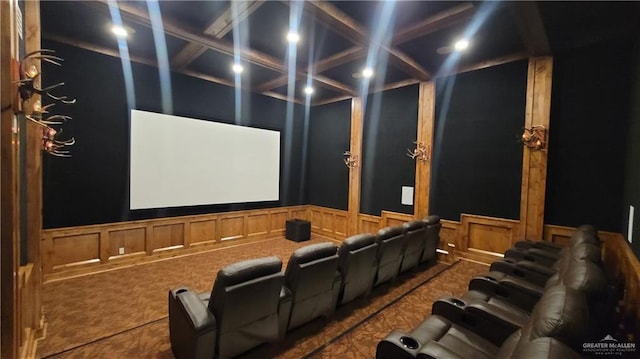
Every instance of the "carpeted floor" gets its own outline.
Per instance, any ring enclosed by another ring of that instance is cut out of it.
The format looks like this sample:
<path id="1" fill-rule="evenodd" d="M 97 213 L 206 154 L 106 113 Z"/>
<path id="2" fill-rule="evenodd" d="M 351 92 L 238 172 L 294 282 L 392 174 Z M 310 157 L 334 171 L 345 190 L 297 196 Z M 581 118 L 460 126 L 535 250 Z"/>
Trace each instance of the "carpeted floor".
<path id="1" fill-rule="evenodd" d="M 282 259 L 285 267 L 290 254 L 296 249 L 307 245 L 327 241 L 319 239 L 298 243 L 279 238 L 235 246 L 214 251 L 46 284 L 43 289 L 44 307 L 47 323 L 47 337 L 38 345 L 38 358 L 173 358 L 169 345 L 167 310 L 167 290 L 184 283 L 199 292 L 210 291 L 217 270 L 231 263 L 260 256 L 277 255 Z M 338 309 L 333 319 L 327 323 L 319 320 L 289 334 L 284 342 L 259 348 L 255 355 L 262 357 L 297 358 L 308 356 L 357 358 L 374 356 L 376 343 L 393 329 L 411 330 L 430 312 L 431 303 L 445 293 L 464 294 L 470 278 L 487 270 L 486 266 L 468 262 L 459 262 L 450 267 L 440 264 L 404 277 L 392 285 L 376 288 L 370 299 L 358 301 Z"/>

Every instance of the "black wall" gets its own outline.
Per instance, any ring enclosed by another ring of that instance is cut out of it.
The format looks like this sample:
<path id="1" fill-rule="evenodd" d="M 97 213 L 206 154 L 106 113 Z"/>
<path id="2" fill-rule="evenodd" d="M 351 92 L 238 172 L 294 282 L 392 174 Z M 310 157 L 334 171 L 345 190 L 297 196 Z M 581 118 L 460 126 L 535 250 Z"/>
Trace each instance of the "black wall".
<path id="1" fill-rule="evenodd" d="M 631 70 L 631 49 L 628 38 L 579 49 L 555 56 L 554 60 L 547 184 L 545 208 L 545 223 L 558 225 L 575 226 L 585 223 L 592 223 L 602 230 L 621 232 L 622 203 L 624 184 L 625 146 L 628 118 Z"/>
<path id="2" fill-rule="evenodd" d="M 430 213 L 452 220 L 459 220 L 461 213 L 483 215 L 502 218 L 519 219 L 522 160 L 522 145 L 518 140 L 523 128 L 525 112 L 527 72 L 527 61 L 521 61 L 439 79 L 436 83 L 436 118 L 434 132 L 434 145 L 431 176 Z"/>
<path id="3" fill-rule="evenodd" d="M 312 107 L 310 113 L 309 136 L 309 142 L 307 154 L 307 195 L 310 204 L 344 210 L 348 210 L 348 190 L 349 172 L 343 161 L 342 154 L 350 148 L 351 99 L 341 102 L 320 106 Z"/>
<path id="4" fill-rule="evenodd" d="M 629 210 L 629 205 L 633 205 L 635 209 L 633 228 L 634 227 L 632 247 L 636 255 L 640 258 L 640 153 L 640 119 L 640 37 L 638 37 L 635 42 L 633 65 L 631 77 L 632 88 L 630 99 L 631 103 L 629 127 L 627 133 L 626 159 L 625 170 L 625 183 L 623 197 L 623 202 L 621 211 L 623 216 L 621 229 L 623 234 L 627 237 L 627 230 Z"/>
<path id="5" fill-rule="evenodd" d="M 413 143 L 417 139 L 418 105 L 419 89 L 417 84 L 397 89 L 371 94 L 367 97 L 366 107 L 364 115 L 363 134 L 360 212 L 379 216 L 382 210 L 413 214 L 413 205 L 401 205 L 401 186 L 415 186 L 415 161 L 406 156 L 406 151 L 415 147 Z"/>
<path id="6" fill-rule="evenodd" d="M 63 159 L 46 156 L 43 165 L 43 228 L 51 228 L 213 212 L 301 204 L 305 203 L 303 184 L 305 180 L 302 165 L 304 133 L 304 107 L 295 104 L 292 118 L 288 122 L 286 102 L 255 94 L 242 93 L 241 125 L 281 131 L 281 170 L 280 201 L 269 202 L 129 211 L 129 115 L 120 59 L 106 56 L 45 40 L 42 47 L 54 49 L 65 61 L 63 67 L 46 67 L 44 82 L 49 85 L 63 80 L 66 84 L 60 92 L 77 98 L 77 104 L 69 106 L 57 106 L 56 112 L 72 115 L 73 119 L 65 125 L 61 137 L 76 137 L 77 143 L 71 148 L 73 157 Z M 235 124 L 234 89 L 178 74 L 172 74 L 173 114 Z M 162 112 L 158 69 L 132 63 L 135 87 L 136 109 Z"/>

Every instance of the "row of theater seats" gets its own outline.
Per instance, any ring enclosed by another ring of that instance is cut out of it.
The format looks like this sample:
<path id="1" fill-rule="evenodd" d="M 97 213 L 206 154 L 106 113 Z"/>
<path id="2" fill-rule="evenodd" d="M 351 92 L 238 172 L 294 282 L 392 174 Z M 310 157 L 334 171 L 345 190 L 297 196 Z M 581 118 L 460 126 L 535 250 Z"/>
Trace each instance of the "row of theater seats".
<path id="1" fill-rule="evenodd" d="M 218 272 L 211 292 L 199 294 L 184 286 L 170 290 L 168 299 L 170 339 L 173 353 L 177 359 L 205 359 L 234 357 L 264 343 L 273 342 L 283 338 L 287 332 L 320 317 L 329 318 L 338 306 L 369 295 L 375 286 L 392 281 L 401 273 L 416 269 L 421 264 L 435 263 L 441 223 L 438 216 L 430 216 L 422 220 L 411 221 L 400 226 L 381 229 L 377 234 L 361 234 L 345 239 L 339 249 L 334 243 L 321 243 L 300 248 L 291 255 L 286 270 L 282 274 L 282 261 L 277 257 L 267 257 L 239 262 L 226 267 Z"/>
<path id="2" fill-rule="evenodd" d="M 410 333 L 395 330 L 377 345 L 376 359 L 398 358 L 579 358 L 583 343 L 603 338 L 611 327 L 610 319 L 613 313 L 614 304 L 600 261 L 601 255 L 600 242 L 593 226 L 581 226 L 573 235 L 568 246 L 563 249 L 547 242 L 521 241 L 505 253 L 505 258 L 492 264 L 489 273 L 472 279 L 467 293 L 460 298 L 447 296 L 434 302 L 431 315 Z"/>

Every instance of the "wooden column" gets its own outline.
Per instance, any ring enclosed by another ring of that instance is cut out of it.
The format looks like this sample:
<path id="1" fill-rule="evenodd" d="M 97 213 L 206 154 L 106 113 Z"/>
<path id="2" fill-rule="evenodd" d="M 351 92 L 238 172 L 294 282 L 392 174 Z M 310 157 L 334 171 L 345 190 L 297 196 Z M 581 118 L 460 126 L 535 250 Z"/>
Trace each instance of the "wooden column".
<path id="1" fill-rule="evenodd" d="M 524 239 L 539 240 L 543 239 L 545 196 L 548 149 L 548 143 L 546 148 L 542 150 L 535 150 L 525 147 L 523 153 L 523 164 L 521 194 L 520 221 L 520 238 Z M 544 126 L 548 131 L 550 120 L 551 92 L 553 62 L 551 57 L 536 57 L 529 60 L 526 100 L 525 127 L 530 128 L 534 126 Z"/>
<path id="2" fill-rule="evenodd" d="M 421 82 L 419 88 L 418 119 L 417 138 L 417 142 L 425 146 L 429 157 L 427 161 L 420 161 L 416 160 L 415 185 L 414 216 L 419 219 L 426 217 L 429 213 L 429 199 L 430 177 L 431 163 L 433 143 L 433 137 L 435 106 L 435 86 L 434 82 Z"/>
<path id="3" fill-rule="evenodd" d="M 26 191 L 27 251 L 28 262 L 34 266 L 31 272 L 33 285 L 30 298 L 23 303 L 32 307 L 30 312 L 31 316 L 26 322 L 33 332 L 32 340 L 41 337 L 44 324 L 42 309 L 41 287 L 42 281 L 42 264 L 40 252 L 40 244 L 42 239 L 42 127 L 34 122 L 27 121 L 26 129 L 27 133 L 26 155 L 23 164 L 26 168 L 26 178 L 22 181 Z M 29 53 L 41 49 L 40 0 L 35 0 L 25 1 L 25 12 L 24 16 L 25 26 L 25 52 Z M 41 61 L 32 61 L 31 63 L 41 70 Z M 39 77 L 36 82 L 36 86 L 41 86 L 41 78 Z M 34 101 L 40 100 L 40 96 L 33 96 Z M 33 351 L 36 346 L 32 346 Z"/>
<path id="4" fill-rule="evenodd" d="M 17 301 L 18 288 L 19 238 L 18 166 L 18 137 L 14 132 L 13 98 L 14 92 L 11 77 L 12 60 L 17 52 L 17 34 L 15 30 L 15 13 L 16 1 L 0 1 L 0 160 L 0 269 L 1 293 L 0 298 L 1 304 L 0 333 L 0 357 L 5 358 L 17 358 L 18 354 L 20 335 L 18 327 L 18 318 L 19 309 Z"/>
<path id="5" fill-rule="evenodd" d="M 361 176 L 362 158 L 363 108 L 363 102 L 360 97 L 352 98 L 351 115 L 351 127 L 350 152 L 352 156 L 357 158 L 357 165 L 349 169 L 348 225 L 348 229 L 347 236 L 358 234 L 358 217 L 360 210 Z"/>

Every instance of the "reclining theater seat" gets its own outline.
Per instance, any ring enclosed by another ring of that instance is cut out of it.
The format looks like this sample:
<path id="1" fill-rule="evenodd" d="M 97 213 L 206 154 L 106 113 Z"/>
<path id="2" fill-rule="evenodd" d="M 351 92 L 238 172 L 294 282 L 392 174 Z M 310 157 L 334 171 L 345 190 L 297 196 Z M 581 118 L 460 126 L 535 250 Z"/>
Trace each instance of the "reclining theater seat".
<path id="1" fill-rule="evenodd" d="M 600 239 L 594 234 L 590 232 L 580 231 L 576 231 L 570 238 L 568 246 L 563 248 L 560 251 L 547 248 L 537 248 L 535 247 L 524 249 L 518 246 L 511 248 L 505 252 L 505 259 L 512 259 L 517 261 L 522 260 L 532 261 L 543 265 L 550 266 L 560 258 L 564 254 L 576 246 L 587 243 L 600 247 Z"/>
<path id="2" fill-rule="evenodd" d="M 218 273 L 210 295 L 204 294 L 198 295 L 186 288 L 180 288 L 169 293 L 169 320 L 172 349 L 177 359 L 198 358 L 230 358 L 247 351 L 263 343 L 277 341 L 279 332 L 279 322 L 278 318 L 280 294 L 285 277 L 281 271 L 282 263 L 278 257 L 266 257 L 239 262 L 221 269 Z"/>
<path id="3" fill-rule="evenodd" d="M 369 295 L 372 289 L 374 280 L 377 270 L 377 261 L 376 256 L 378 245 L 373 234 L 358 234 L 344 240 L 338 251 L 339 261 L 338 269 L 342 277 L 342 285 L 339 298 L 339 304 L 344 304 L 358 297 Z"/>
<path id="4" fill-rule="evenodd" d="M 402 226 L 396 226 L 394 227 L 387 227 L 379 230 L 376 237 L 376 241 L 378 244 L 377 258 L 378 264 L 378 269 L 374 286 L 390 281 L 394 280 L 398 275 L 402 261 L 405 242 L 405 232 Z"/>
<path id="5" fill-rule="evenodd" d="M 440 240 L 439 234 L 442 226 L 440 221 L 440 217 L 435 215 L 431 215 L 422 220 L 423 223 L 426 228 L 425 231 L 425 239 L 423 251 L 420 259 L 420 263 L 431 262 L 435 262 L 437 258 L 437 250 Z"/>
<path id="6" fill-rule="evenodd" d="M 491 323 L 472 320 L 463 326 L 452 321 L 436 312 L 408 335 L 395 330 L 377 345 L 376 359 L 417 358 L 528 358 L 531 353 L 544 354 L 551 358 L 554 353 L 560 354 L 559 358 L 579 357 L 570 348 L 579 349 L 583 341 L 589 324 L 588 308 L 584 296 L 578 291 L 559 285 L 548 289 L 534 310 L 530 318 L 521 329 L 510 333 L 503 333 L 499 341 L 490 341 L 483 335 L 496 330 Z"/>
<path id="7" fill-rule="evenodd" d="M 285 287 L 291 291 L 292 299 L 291 313 L 282 330 L 290 330 L 321 316 L 326 318 L 330 317 L 336 307 L 340 286 L 340 281 L 337 275 L 338 261 L 337 246 L 332 243 L 320 243 L 301 248 L 293 252 L 288 262 L 285 274 Z"/>
<path id="8" fill-rule="evenodd" d="M 405 241 L 406 243 L 401 266 L 400 273 L 415 269 L 418 265 L 422 256 L 424 247 L 426 227 L 422 221 L 418 220 L 414 220 L 403 224 L 403 228 L 405 229 Z"/>
<path id="9" fill-rule="evenodd" d="M 564 247 L 553 242 L 545 241 L 522 240 L 515 243 L 514 247 L 518 249 L 524 250 L 532 248 L 535 248 L 557 252 L 563 249 Z M 597 238 L 598 234 L 596 228 L 592 225 L 585 224 L 577 227 L 576 232 L 572 235 L 572 239 L 579 232 L 583 232 L 583 234 L 590 234 Z"/>

